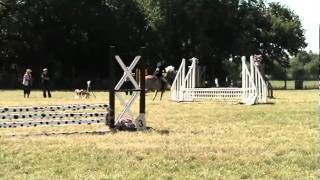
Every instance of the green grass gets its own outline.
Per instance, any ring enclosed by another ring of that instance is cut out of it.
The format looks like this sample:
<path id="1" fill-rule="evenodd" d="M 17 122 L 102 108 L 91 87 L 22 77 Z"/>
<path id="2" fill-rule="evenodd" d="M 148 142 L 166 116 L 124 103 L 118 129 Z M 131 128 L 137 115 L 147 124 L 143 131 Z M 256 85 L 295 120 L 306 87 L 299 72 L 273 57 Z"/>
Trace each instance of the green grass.
<path id="1" fill-rule="evenodd" d="M 168 92 L 165 96 L 163 101 L 151 101 L 151 94 L 147 98 L 147 124 L 157 130 L 168 130 L 170 134 L 161 134 L 157 131 L 139 132 L 122 132 L 103 135 L 92 135 L 7 137 L 13 134 L 35 134 L 43 132 L 79 131 L 98 130 L 104 126 L 58 127 L 7 129 L 0 129 L 0 179 L 317 179 L 318 125 L 317 117 L 318 91 L 314 90 L 307 90 L 303 91 L 275 91 L 275 99 L 271 100 L 273 104 L 251 106 L 209 102 L 195 103 L 178 103 L 170 102 Z M 96 93 L 97 98 L 88 100 L 74 100 L 72 92 L 54 92 L 54 99 L 41 99 L 41 92 L 33 92 L 31 99 L 22 99 L 20 91 L 0 91 L 0 105 L 27 105 L 50 104 L 90 103 L 99 103 L 107 101 L 105 92 Z"/>
<path id="2" fill-rule="evenodd" d="M 319 87 L 319 81 L 304 81 L 303 86 L 304 89 L 318 89 Z M 283 80 L 284 81 L 276 80 L 271 80 L 270 82 L 274 89 L 284 89 L 285 85 L 285 81 Z M 290 90 L 295 89 L 294 83 L 295 83 L 294 81 L 290 80 L 288 81 L 287 82 L 287 89 Z"/>

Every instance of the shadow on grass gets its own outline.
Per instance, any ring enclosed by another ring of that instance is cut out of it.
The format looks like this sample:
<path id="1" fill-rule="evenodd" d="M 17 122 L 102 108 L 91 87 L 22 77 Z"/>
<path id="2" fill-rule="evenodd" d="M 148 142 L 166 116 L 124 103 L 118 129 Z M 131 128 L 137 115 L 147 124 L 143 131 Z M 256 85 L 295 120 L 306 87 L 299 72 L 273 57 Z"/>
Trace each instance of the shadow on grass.
<path id="1" fill-rule="evenodd" d="M 257 104 L 255 105 L 262 106 L 275 105 L 275 103 L 273 102 L 266 102 L 268 103 Z M 277 98 L 273 98 L 271 99 L 275 99 Z"/>
<path id="2" fill-rule="evenodd" d="M 100 131 L 89 131 L 77 132 L 79 131 L 73 132 L 46 132 L 30 134 L 16 134 L 0 136 L 1 138 L 5 138 L 24 137 L 29 137 L 46 136 L 63 136 L 82 135 L 87 135 L 100 136 L 109 134 L 113 134 L 119 132 L 132 132 L 130 133 L 139 132 L 137 131 L 133 131 L 115 130 L 102 130 Z M 140 131 L 146 133 L 155 132 L 161 135 L 169 135 L 169 130 L 158 130 L 151 127 L 146 127 L 148 128 L 144 131 Z"/>
<path id="3" fill-rule="evenodd" d="M 275 105 L 275 103 L 273 102 L 268 102 L 266 103 L 262 103 L 250 105 L 248 105 L 246 106 L 266 106 Z M 246 105 L 245 103 L 236 103 L 238 104 L 234 104 L 237 105 Z M 277 98 L 273 98 L 271 99 L 275 99 Z"/>
<path id="4" fill-rule="evenodd" d="M 170 131 L 168 130 L 159 130 L 151 127 L 147 127 L 146 130 L 142 131 L 140 131 L 139 132 L 148 133 L 154 132 L 159 134 L 162 135 L 169 135 L 170 133 Z M 138 131 L 136 130 L 113 130 L 113 132 L 138 132 Z"/>
<path id="5" fill-rule="evenodd" d="M 169 135 L 170 133 L 170 131 L 168 130 L 158 130 L 154 128 L 150 127 L 147 127 L 147 131 L 155 132 L 161 135 Z"/>
<path id="6" fill-rule="evenodd" d="M 31 134 L 33 133 L 27 134 L 16 134 L 1 136 L 0 137 L 6 138 L 19 137 L 29 137 L 46 136 L 63 136 L 80 135 L 105 135 L 113 132 L 109 130 L 110 131 L 92 131 L 74 132 L 47 132 L 37 133 Z"/>

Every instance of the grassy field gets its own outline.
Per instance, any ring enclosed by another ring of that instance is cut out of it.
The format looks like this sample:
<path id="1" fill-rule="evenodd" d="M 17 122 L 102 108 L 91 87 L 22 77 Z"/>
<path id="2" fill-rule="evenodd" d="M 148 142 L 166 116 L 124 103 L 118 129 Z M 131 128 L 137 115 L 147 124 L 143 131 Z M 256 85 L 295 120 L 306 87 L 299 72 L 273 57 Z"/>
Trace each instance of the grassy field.
<path id="1" fill-rule="evenodd" d="M 303 85 L 304 89 L 318 89 L 319 87 L 319 81 L 304 81 Z M 284 89 L 285 85 L 285 81 L 275 80 L 271 80 L 270 82 L 272 85 L 274 89 Z M 291 80 L 287 81 L 287 89 L 291 90 L 296 88 L 295 87 L 294 84 L 295 82 Z"/>
<path id="2" fill-rule="evenodd" d="M 14 134 L 34 134 L 46 132 L 85 131 L 102 129 L 103 126 L 57 127 L 9 129 L 0 129 L 0 179 L 184 179 L 317 179 L 318 132 L 318 90 L 307 90 L 303 91 L 275 91 L 275 98 L 271 104 L 250 106 L 208 102 L 196 103 L 175 103 L 170 101 L 168 92 L 162 101 L 151 101 L 151 94 L 147 98 L 147 123 L 155 131 L 137 132 L 122 132 L 103 135 L 70 135 L 15 137 L 10 136 Z M 97 98 L 88 100 L 74 100 L 72 92 L 54 92 L 54 99 L 41 99 L 41 92 L 33 92 L 30 99 L 23 99 L 20 91 L 0 91 L 0 106 L 15 105 L 61 104 L 107 102 L 106 93 L 96 93 Z M 168 134 L 161 134 L 158 130 L 168 130 Z"/>

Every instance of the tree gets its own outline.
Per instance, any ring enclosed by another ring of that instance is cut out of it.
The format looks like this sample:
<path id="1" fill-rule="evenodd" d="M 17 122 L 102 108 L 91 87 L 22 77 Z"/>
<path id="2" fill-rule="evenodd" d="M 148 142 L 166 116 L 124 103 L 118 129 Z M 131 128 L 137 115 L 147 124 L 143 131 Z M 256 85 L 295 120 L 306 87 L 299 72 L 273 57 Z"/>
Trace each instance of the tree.
<path id="1" fill-rule="evenodd" d="M 286 69 L 285 69 L 282 67 L 281 66 L 279 63 L 275 62 L 272 68 L 272 70 L 270 74 L 271 75 L 271 79 L 276 80 L 286 80 L 287 78 Z"/>
<path id="2" fill-rule="evenodd" d="M 319 75 L 319 69 L 320 65 L 319 58 L 319 54 L 314 54 L 316 53 L 309 52 L 310 61 L 306 64 L 305 65 L 305 69 L 307 77 L 306 78 L 311 80 L 315 80 L 318 79 Z"/>
<path id="3" fill-rule="evenodd" d="M 289 75 L 292 79 L 307 79 L 314 80 L 318 78 L 319 70 L 319 55 L 314 53 L 310 51 L 309 53 L 305 51 L 301 51 L 293 58 L 292 59 L 290 64 Z"/>
<path id="4" fill-rule="evenodd" d="M 298 50 L 306 46 L 305 42 L 304 33 L 298 16 L 288 8 L 277 3 L 266 4 L 263 0 L 252 0 L 248 1 L 230 0 L 221 1 L 213 0 L 174 0 L 170 1 L 146 0 L 140 0 L 140 2 L 148 2 L 146 9 L 157 18 L 147 18 L 152 20 L 150 24 L 156 24 L 153 30 L 158 35 L 153 37 L 156 39 L 156 47 L 163 57 L 175 65 L 178 65 L 182 57 L 186 57 L 197 56 L 201 62 L 209 67 L 211 75 L 217 77 L 224 79 L 228 67 L 224 65 L 230 56 L 234 56 L 249 55 L 257 53 L 263 54 L 268 74 L 276 61 L 283 67 L 288 67 L 289 63 L 289 57 L 296 54 Z M 241 64 L 237 61 L 233 61 L 239 66 Z M 150 45 L 154 43 L 149 41 Z"/>
<path id="5" fill-rule="evenodd" d="M 269 60 L 273 59 L 279 62 L 281 66 L 285 67 L 289 67 L 289 57 L 298 54 L 299 50 L 307 46 L 305 42 L 304 31 L 302 28 L 301 22 L 298 16 L 291 10 L 284 6 L 277 3 L 270 3 L 266 15 L 271 25 L 271 27 L 266 31 L 262 31 L 262 35 L 263 43 L 261 44 L 263 53 L 267 58 Z"/>
<path id="6" fill-rule="evenodd" d="M 0 55 L 0 59 L 11 59 L 15 57 L 21 67 L 25 66 L 32 67 L 36 75 L 43 66 L 62 73 L 65 78 L 70 78 L 73 70 L 85 72 L 76 74 L 80 80 L 83 73 L 85 78 L 106 76 L 106 70 L 108 65 L 106 52 L 109 45 L 114 45 L 118 47 L 129 54 L 145 44 L 146 20 L 135 2 L 123 0 L 107 0 L 103 2 L 100 0 L 72 0 L 68 1 L 58 0 L 37 1 L 35 0 L 0 1 L 4 6 L 0 6 L 1 22 L 0 41 L 1 46 Z"/>
<path id="7" fill-rule="evenodd" d="M 21 67 L 31 66 L 38 71 L 44 66 L 57 70 L 66 77 L 78 76 L 78 79 L 106 76 L 107 60 L 107 46 L 114 45 L 131 56 L 140 46 L 147 45 L 147 62 L 150 67 L 161 58 L 173 65 L 177 66 L 182 58 L 198 57 L 202 65 L 208 66 L 208 80 L 212 80 L 216 77 L 223 81 L 232 67 L 238 67 L 241 63 L 240 59 L 228 63 L 229 57 L 237 57 L 259 53 L 263 54 L 268 74 L 276 61 L 283 67 L 287 67 L 289 63 L 289 56 L 296 55 L 299 50 L 306 46 L 302 27 L 298 16 L 288 8 L 277 3 L 266 4 L 263 0 L 138 0 L 131 1 L 123 0 L 48 0 L 44 1 L 30 0 L 0 0 L 0 60 L 5 60 L 9 62 L 17 62 Z M 85 72 L 86 76 L 80 77 L 82 73 L 72 73 L 72 71 Z"/>

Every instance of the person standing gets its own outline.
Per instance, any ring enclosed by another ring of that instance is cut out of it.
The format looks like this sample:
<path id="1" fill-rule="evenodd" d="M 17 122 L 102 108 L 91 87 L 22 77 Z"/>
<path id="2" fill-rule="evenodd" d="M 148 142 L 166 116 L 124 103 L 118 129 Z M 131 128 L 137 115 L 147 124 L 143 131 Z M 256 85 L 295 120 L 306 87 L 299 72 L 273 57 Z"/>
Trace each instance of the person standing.
<path id="1" fill-rule="evenodd" d="M 31 90 L 32 82 L 32 77 L 31 73 L 32 73 L 31 69 L 26 69 L 26 71 L 23 77 L 22 85 L 23 85 L 24 98 L 29 98 Z"/>
<path id="2" fill-rule="evenodd" d="M 51 98 L 50 85 L 50 78 L 48 73 L 48 69 L 46 67 L 45 69 L 44 67 L 43 72 L 41 75 L 41 79 L 43 91 L 43 97 L 46 98 L 47 96 L 48 93 L 48 97 Z"/>

